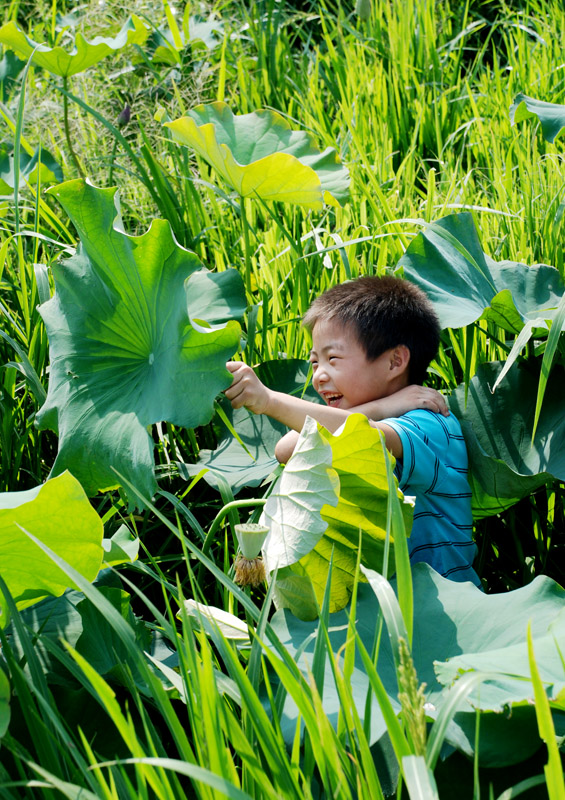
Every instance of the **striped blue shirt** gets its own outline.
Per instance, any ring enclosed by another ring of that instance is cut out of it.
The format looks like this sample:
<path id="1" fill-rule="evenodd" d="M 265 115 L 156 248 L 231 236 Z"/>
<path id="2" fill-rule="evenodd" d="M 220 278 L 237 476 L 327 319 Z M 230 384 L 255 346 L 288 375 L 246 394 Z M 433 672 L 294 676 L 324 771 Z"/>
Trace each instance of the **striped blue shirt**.
<path id="1" fill-rule="evenodd" d="M 455 581 L 471 581 L 480 588 L 481 583 L 472 566 L 477 550 L 472 538 L 471 490 L 467 481 L 468 462 L 465 444 L 459 422 L 452 413 L 447 417 L 425 410 L 415 410 L 397 418 L 388 418 L 380 421 L 395 430 L 402 442 L 403 458 L 397 461 L 395 472 L 399 482 L 399 487 L 405 495 L 412 495 L 416 498 L 413 527 L 408 543 L 411 563 L 426 562 L 443 576 Z"/>

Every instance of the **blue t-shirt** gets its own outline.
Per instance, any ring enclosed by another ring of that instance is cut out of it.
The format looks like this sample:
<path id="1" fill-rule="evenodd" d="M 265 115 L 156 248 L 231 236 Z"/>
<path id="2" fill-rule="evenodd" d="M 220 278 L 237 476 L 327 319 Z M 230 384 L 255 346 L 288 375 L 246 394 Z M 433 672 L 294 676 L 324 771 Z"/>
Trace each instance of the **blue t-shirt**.
<path id="1" fill-rule="evenodd" d="M 402 442 L 403 458 L 397 461 L 395 472 L 399 482 L 399 487 L 405 495 L 413 495 L 416 499 L 413 525 L 408 544 L 411 562 L 426 562 L 443 576 L 455 581 L 471 581 L 480 588 L 481 583 L 472 566 L 477 550 L 472 538 L 471 490 L 467 481 L 468 462 L 465 444 L 459 422 L 452 413 L 447 417 L 425 410 L 415 410 L 397 418 L 388 418 L 380 421 L 395 430 Z"/>

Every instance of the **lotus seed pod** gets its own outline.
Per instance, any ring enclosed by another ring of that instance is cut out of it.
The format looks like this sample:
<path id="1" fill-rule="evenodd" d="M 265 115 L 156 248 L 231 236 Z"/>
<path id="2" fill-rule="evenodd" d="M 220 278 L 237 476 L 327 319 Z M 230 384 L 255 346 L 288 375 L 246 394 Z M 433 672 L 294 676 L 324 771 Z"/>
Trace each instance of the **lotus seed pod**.
<path id="1" fill-rule="evenodd" d="M 260 552 L 269 530 L 269 528 L 257 523 L 236 524 L 235 530 L 241 552 L 246 559 L 251 560 L 256 558 Z"/>
<path id="2" fill-rule="evenodd" d="M 264 564 L 261 557 L 257 557 L 248 559 L 240 553 L 236 558 L 235 567 L 235 582 L 241 586 L 250 586 L 257 587 L 266 580 L 266 576 Z"/>

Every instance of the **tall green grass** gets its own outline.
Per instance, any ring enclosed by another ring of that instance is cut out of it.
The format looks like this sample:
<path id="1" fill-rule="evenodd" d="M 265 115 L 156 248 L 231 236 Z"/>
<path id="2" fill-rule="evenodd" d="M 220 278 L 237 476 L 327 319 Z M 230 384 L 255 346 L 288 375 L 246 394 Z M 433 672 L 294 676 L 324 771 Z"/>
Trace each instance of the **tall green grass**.
<path id="1" fill-rule="evenodd" d="M 371 3 L 370 18 L 361 21 L 351 3 L 278 3 L 269 1 L 217 5 L 226 33 L 214 51 L 191 50 L 175 68 L 155 65 L 139 53 L 125 53 L 75 77 L 69 102 L 70 134 L 79 162 L 96 185 L 118 184 L 127 230 L 143 232 L 155 215 L 168 219 L 179 243 L 194 250 L 209 268 L 248 267 L 249 343 L 243 356 L 253 363 L 307 355 L 309 339 L 298 323 L 313 298 L 332 284 L 357 276 L 390 272 L 422 225 L 457 210 L 472 209 L 486 250 L 494 259 L 554 264 L 565 277 L 563 258 L 565 179 L 563 143 L 546 144 L 534 125 L 509 126 L 508 109 L 518 91 L 552 102 L 565 102 L 562 38 L 565 10 L 556 0 L 492 4 L 389 0 Z M 233 552 L 233 511 L 218 522 L 206 566 L 194 551 L 230 498 L 228 489 L 221 500 L 199 479 L 188 487 L 177 478 L 171 461 L 194 461 L 201 447 L 215 447 L 214 426 L 188 432 L 167 425 L 154 432 L 164 488 L 177 502 L 161 494 L 154 510 L 131 518 L 116 494 L 95 501 L 109 531 L 124 519 L 137 530 L 151 554 L 127 573 L 136 611 L 146 619 L 173 656 L 174 670 L 154 666 L 135 642 L 133 627 L 95 587 L 83 586 L 88 600 L 106 616 L 127 654 L 119 680 L 102 676 L 71 648 L 63 649 L 27 628 L 14 610 L 14 624 L 25 652 L 19 660 L 4 639 L 2 665 L 10 677 L 18 726 L 1 741 L 0 797 L 208 797 L 381 797 L 382 787 L 346 682 L 354 645 L 332 661 L 343 710 L 336 730 L 322 713 L 318 674 L 305 678 L 273 637 L 268 625 L 269 603 L 261 592 L 249 598 L 227 579 Z M 45 480 L 55 456 L 56 438 L 36 431 L 33 419 L 47 389 L 49 348 L 37 305 L 49 295 L 49 266 L 76 241 L 73 233 L 40 184 L 24 183 L 0 207 L 0 481 L 3 491 L 27 488 Z M 240 203 L 201 160 L 173 144 L 153 116 L 160 106 L 174 119 L 197 102 L 224 98 L 239 114 L 272 106 L 297 127 L 311 131 L 320 147 L 335 146 L 351 172 L 351 202 L 316 216 L 288 206 L 246 202 L 248 239 L 244 234 Z M 563 577 L 564 488 L 557 482 L 504 514 L 478 523 L 479 569 L 496 591 L 521 586 L 541 572 Z M 24 103 L 21 83 L 1 97 L 2 138 L 31 153 L 39 143 L 51 150 L 69 178 L 77 176 L 63 127 L 61 97 L 48 75 L 30 66 Z M 493 325 L 481 322 L 462 330 L 446 331 L 429 380 L 446 391 L 471 378 L 481 362 L 504 358 L 512 346 Z M 182 598 L 202 590 L 206 600 L 248 617 L 258 629 L 250 651 L 239 650 L 215 629 L 209 638 L 184 611 Z M 102 736 L 60 707 L 61 693 L 46 681 L 35 651 L 42 642 L 101 724 Z M 390 716 L 390 722 L 409 792 L 419 778 L 433 788 L 427 769 L 436 767 L 441 733 L 428 737 L 426 764 L 413 760 L 412 735 Z M 40 4 L 13 0 L 2 14 L 53 42 L 56 11 L 70 11 L 68 3 Z M 306 733 L 288 750 L 281 739 L 280 710 L 287 694 L 298 704 Z M 165 10 L 134 3 L 127 11 L 145 13 L 156 26 L 166 22 Z M 100 31 L 99 5 L 89 5 L 82 24 L 89 33 Z M 132 107 L 131 123 L 119 130 L 115 121 L 126 99 Z M 121 8 L 109 2 L 103 12 L 110 27 L 123 16 Z M 378 676 L 370 672 L 373 692 L 380 694 Z M 326 635 L 320 636 L 319 653 L 327 651 Z M 548 732 L 547 714 L 541 709 L 543 731 Z M 350 642 L 356 641 L 353 613 Z"/>

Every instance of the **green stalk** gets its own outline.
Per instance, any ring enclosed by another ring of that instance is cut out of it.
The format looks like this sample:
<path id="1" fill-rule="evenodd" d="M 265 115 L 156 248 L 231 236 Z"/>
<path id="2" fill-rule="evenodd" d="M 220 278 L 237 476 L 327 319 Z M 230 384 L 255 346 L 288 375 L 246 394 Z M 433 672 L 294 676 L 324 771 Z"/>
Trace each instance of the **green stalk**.
<path id="1" fill-rule="evenodd" d="M 63 117 L 65 134 L 67 143 L 71 157 L 80 176 L 84 179 L 84 173 L 74 149 L 72 145 L 68 117 L 68 77 L 63 77 Z"/>
<path id="2" fill-rule="evenodd" d="M 245 271 L 245 284 L 248 295 L 251 295 L 251 278 L 252 270 L 249 232 L 250 228 L 247 216 L 246 201 L 244 197 L 240 195 L 240 210 L 244 249 Z"/>

